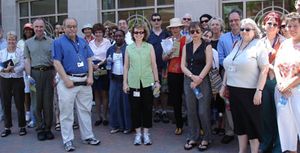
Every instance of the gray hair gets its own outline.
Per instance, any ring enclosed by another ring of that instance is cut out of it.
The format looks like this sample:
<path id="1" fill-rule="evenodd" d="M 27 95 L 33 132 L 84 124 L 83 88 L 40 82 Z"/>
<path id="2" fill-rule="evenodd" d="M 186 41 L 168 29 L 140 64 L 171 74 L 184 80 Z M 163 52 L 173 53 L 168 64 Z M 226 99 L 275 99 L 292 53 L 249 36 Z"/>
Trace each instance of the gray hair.
<path id="1" fill-rule="evenodd" d="M 9 31 L 8 33 L 7 31 L 6 38 L 7 39 L 11 36 L 13 36 L 17 41 L 17 35 L 15 31 Z"/>
<path id="2" fill-rule="evenodd" d="M 221 32 L 223 32 L 225 28 L 225 25 L 223 19 L 222 19 L 218 17 L 214 17 L 210 19 L 208 23 L 209 29 L 211 29 L 212 24 L 211 26 L 213 20 L 218 21 L 221 27 Z"/>
<path id="3" fill-rule="evenodd" d="M 251 26 L 253 29 L 255 34 L 254 38 L 255 38 L 259 39 L 261 36 L 261 31 L 254 20 L 250 18 L 244 18 L 246 19 L 242 19 L 241 22 L 241 26 L 247 25 L 245 24 L 251 25 Z"/>

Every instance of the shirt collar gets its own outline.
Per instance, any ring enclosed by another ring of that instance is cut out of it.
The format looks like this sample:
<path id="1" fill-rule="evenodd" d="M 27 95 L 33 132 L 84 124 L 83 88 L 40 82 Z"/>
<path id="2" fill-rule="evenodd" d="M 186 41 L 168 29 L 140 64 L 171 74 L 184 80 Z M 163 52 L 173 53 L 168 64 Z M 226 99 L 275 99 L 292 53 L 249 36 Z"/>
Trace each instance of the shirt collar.
<path id="1" fill-rule="evenodd" d="M 36 35 L 35 34 L 33 38 L 36 40 L 41 40 L 39 39 L 38 39 Z M 42 39 L 46 40 L 46 36 L 44 35 L 43 34 Z"/>

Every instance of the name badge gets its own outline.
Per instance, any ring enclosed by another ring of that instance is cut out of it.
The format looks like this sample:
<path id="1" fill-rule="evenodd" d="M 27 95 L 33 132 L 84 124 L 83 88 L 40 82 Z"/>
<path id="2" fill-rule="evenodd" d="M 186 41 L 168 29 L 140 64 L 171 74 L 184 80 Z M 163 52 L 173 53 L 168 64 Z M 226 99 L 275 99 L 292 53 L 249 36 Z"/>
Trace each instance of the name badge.
<path id="1" fill-rule="evenodd" d="M 133 91 L 133 97 L 140 97 L 140 92 L 138 91 Z"/>
<path id="2" fill-rule="evenodd" d="M 234 65 L 230 65 L 228 69 L 229 72 L 236 72 L 237 70 L 236 66 Z"/>
<path id="3" fill-rule="evenodd" d="M 84 65 L 83 61 L 79 62 L 78 61 L 77 65 L 79 68 L 84 66 Z"/>

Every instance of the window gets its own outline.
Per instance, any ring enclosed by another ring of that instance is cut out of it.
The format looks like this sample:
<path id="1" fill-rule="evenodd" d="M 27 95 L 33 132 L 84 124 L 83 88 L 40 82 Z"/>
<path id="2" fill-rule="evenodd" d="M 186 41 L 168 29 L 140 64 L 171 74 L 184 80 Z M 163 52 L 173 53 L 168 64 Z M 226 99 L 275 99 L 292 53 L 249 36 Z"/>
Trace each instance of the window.
<path id="1" fill-rule="evenodd" d="M 128 20 L 129 26 L 134 23 L 137 22 L 143 22 L 147 24 L 149 28 L 151 27 L 150 22 L 149 20 L 152 14 L 152 13 L 157 12 L 161 14 L 163 21 L 163 27 L 167 26 L 169 24 L 169 20 L 174 17 L 174 0 L 125 0 L 127 1 L 121 0 L 100 0 L 100 2 L 102 9 L 100 9 L 101 19 L 103 23 L 108 20 L 116 24 L 119 19 L 124 19 Z"/>
<path id="2" fill-rule="evenodd" d="M 227 30 L 229 30 L 228 19 L 228 13 L 233 9 L 238 9 L 242 11 L 243 15 L 244 18 L 247 17 L 254 19 L 259 25 L 261 23 L 262 19 L 267 13 L 271 11 L 275 11 L 282 14 L 286 14 L 290 12 L 295 11 L 294 4 L 294 0 L 244 0 L 240 0 L 240 2 L 236 2 L 236 0 L 223 0 L 222 3 L 222 12 L 223 20 L 224 20 L 226 24 Z M 242 7 L 246 5 L 246 8 Z"/>
<path id="3" fill-rule="evenodd" d="M 20 35 L 23 35 L 21 34 L 23 27 L 25 23 L 31 22 L 35 19 L 41 17 L 44 19 L 45 23 L 45 32 L 51 37 L 53 37 L 54 30 L 53 26 L 57 23 L 62 24 L 63 20 L 68 17 L 67 16 L 67 1 L 69 0 L 38 0 L 40 1 L 32 0 L 28 0 L 28 1 L 19 3 L 19 15 L 20 31 Z"/>

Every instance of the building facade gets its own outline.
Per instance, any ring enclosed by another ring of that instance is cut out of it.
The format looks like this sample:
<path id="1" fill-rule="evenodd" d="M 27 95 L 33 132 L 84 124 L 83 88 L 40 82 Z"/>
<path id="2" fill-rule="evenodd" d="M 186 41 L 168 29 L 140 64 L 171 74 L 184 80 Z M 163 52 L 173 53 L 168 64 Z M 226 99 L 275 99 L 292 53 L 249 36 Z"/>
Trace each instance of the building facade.
<path id="1" fill-rule="evenodd" d="M 205 13 L 221 17 L 227 22 L 227 16 L 231 9 L 236 8 L 242 11 L 244 17 L 250 17 L 260 22 L 264 14 L 265 14 L 273 10 L 282 14 L 286 14 L 294 10 L 294 0 L 128 0 L 124 1 L 118 0 L 42 0 L 0 0 L 1 17 L 0 21 L 5 31 L 13 30 L 20 33 L 23 25 L 27 22 L 31 22 L 36 18 L 41 17 L 45 19 L 46 23 L 46 31 L 49 35 L 53 34 L 53 27 L 55 23 L 62 23 L 63 19 L 67 17 L 73 17 L 77 19 L 79 30 L 84 24 L 89 23 L 104 22 L 108 20 L 115 23 L 120 19 L 128 19 L 129 25 L 133 25 L 136 22 L 144 22 L 150 26 L 149 20 L 150 16 L 153 12 L 159 12 L 162 16 L 163 22 L 163 26 L 167 26 L 169 23 L 169 19 L 176 17 L 181 17 L 186 13 L 191 13 L 193 20 L 198 21 L 200 16 Z"/>

